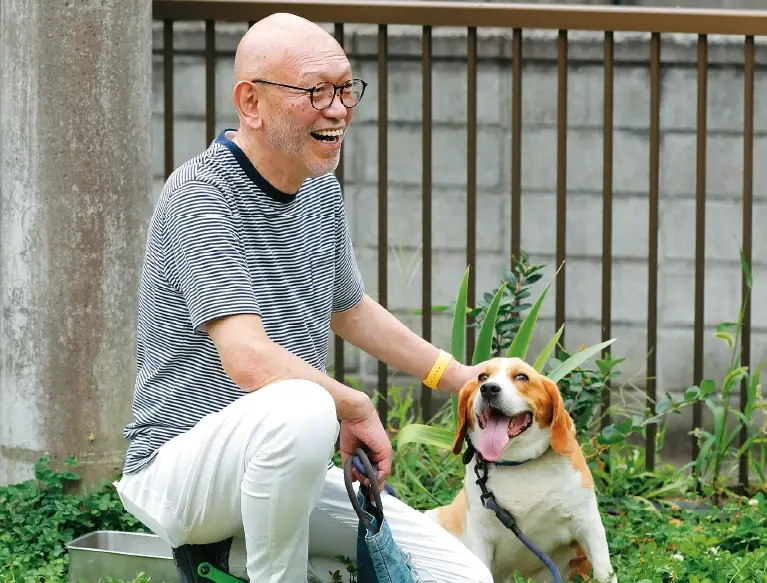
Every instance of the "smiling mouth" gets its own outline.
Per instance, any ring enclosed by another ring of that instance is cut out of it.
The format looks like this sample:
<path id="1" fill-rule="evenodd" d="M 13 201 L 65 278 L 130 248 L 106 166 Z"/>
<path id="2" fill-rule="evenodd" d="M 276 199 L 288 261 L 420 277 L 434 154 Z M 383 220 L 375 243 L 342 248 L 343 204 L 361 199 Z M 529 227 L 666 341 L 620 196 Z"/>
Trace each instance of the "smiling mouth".
<path id="1" fill-rule="evenodd" d="M 325 143 L 338 143 L 342 137 L 344 133 L 342 129 L 337 129 L 333 130 L 321 130 L 310 132 L 311 136 L 318 141 Z"/>
<path id="2" fill-rule="evenodd" d="M 490 461 L 497 461 L 501 456 L 504 449 L 511 439 L 519 436 L 532 426 L 533 416 L 530 411 L 521 412 L 510 417 L 493 407 L 487 407 L 482 414 L 477 416 L 477 420 L 482 432 L 478 448 L 483 457 Z"/>
<path id="3" fill-rule="evenodd" d="M 481 416 L 477 416 L 480 428 L 484 430 L 488 425 L 488 423 L 502 427 L 505 422 L 507 426 L 507 434 L 510 439 L 520 435 L 532 426 L 533 421 L 533 417 L 530 411 L 521 412 L 511 417 L 505 415 L 498 410 L 492 407 L 488 407 L 484 411 Z"/>

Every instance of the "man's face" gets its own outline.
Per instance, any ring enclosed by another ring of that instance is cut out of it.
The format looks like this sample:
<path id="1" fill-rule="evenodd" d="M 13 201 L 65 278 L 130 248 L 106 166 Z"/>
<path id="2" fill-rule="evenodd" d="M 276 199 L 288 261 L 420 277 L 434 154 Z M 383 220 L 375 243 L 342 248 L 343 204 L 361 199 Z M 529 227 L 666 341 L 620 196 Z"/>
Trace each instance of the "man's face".
<path id="1" fill-rule="evenodd" d="M 331 104 L 321 111 L 313 107 L 308 93 L 280 87 L 267 87 L 267 110 L 264 114 L 264 128 L 266 144 L 270 149 L 278 150 L 290 156 L 308 177 L 316 177 L 335 171 L 340 160 L 340 154 L 345 132 L 353 118 L 354 109 L 345 106 L 340 99 L 340 93 L 333 96 Z M 351 79 L 351 67 L 345 56 L 336 54 L 316 54 L 297 63 L 295 68 L 299 73 L 286 82 L 299 87 L 312 87 L 324 82 L 342 85 Z M 319 108 L 326 104 L 319 102 L 320 95 L 315 93 L 315 102 Z M 329 87 L 329 96 L 334 88 Z"/>

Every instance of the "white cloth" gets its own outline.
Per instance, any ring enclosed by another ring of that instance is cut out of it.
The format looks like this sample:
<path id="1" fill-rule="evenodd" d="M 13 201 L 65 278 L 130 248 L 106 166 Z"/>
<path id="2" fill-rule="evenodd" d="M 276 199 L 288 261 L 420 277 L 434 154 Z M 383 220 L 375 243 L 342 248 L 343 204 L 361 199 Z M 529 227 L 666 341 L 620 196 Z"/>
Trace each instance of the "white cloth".
<path id="1" fill-rule="evenodd" d="M 339 431 L 333 399 L 322 387 L 308 381 L 295 380 L 276 383 L 246 395 L 216 413 L 206 416 L 195 427 L 164 444 L 154 462 L 137 473 L 123 476 L 116 488 L 126 509 L 170 546 L 210 543 L 232 537 L 244 539 L 246 577 L 257 583 L 298 583 L 307 581 L 307 574 L 321 581 L 330 581 L 329 568 L 344 568 L 333 558 L 340 554 L 355 560 L 358 520 L 345 489 L 342 469 L 334 467 L 327 469 Z M 458 540 L 405 503 L 384 493 L 381 501 L 395 541 L 409 554 L 424 583 L 492 583 L 488 569 Z"/>

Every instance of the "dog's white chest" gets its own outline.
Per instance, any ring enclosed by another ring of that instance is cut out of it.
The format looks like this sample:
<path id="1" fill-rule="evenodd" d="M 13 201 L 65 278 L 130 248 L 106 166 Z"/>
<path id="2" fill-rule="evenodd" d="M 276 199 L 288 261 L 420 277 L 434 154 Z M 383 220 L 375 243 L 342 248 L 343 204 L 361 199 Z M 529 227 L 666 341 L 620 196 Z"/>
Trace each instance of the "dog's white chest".
<path id="1" fill-rule="evenodd" d="M 487 474 L 486 490 L 491 492 L 498 505 L 509 513 L 523 534 L 563 569 L 576 552 L 572 543 L 574 536 L 572 525 L 573 514 L 585 498 L 583 489 L 579 487 L 577 474 L 565 465 L 533 463 L 509 468 L 489 466 Z M 492 562 L 494 572 L 512 572 L 517 569 L 526 574 L 539 573 L 540 581 L 546 581 L 548 572 L 544 565 L 492 511 L 482 508 L 482 488 L 473 481 L 466 483 L 469 507 L 466 537 L 474 540 L 471 546 L 479 544 L 486 547 L 486 551 Z M 466 469 L 475 472 L 471 466 Z"/>

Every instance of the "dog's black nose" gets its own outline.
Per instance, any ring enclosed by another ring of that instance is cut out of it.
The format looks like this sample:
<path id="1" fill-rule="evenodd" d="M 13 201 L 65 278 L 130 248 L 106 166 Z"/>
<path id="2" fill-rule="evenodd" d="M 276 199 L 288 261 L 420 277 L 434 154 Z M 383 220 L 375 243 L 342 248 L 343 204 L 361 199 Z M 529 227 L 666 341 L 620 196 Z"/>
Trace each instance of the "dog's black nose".
<path id="1" fill-rule="evenodd" d="M 482 384 L 480 390 L 483 397 L 490 398 L 495 397 L 501 392 L 501 388 L 499 384 L 492 382 L 487 382 Z"/>

